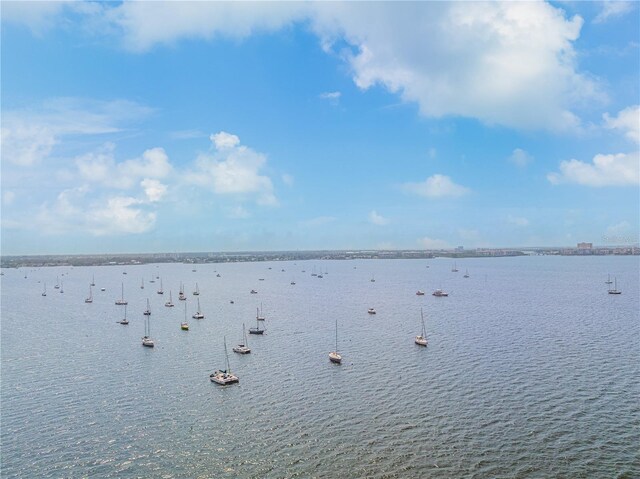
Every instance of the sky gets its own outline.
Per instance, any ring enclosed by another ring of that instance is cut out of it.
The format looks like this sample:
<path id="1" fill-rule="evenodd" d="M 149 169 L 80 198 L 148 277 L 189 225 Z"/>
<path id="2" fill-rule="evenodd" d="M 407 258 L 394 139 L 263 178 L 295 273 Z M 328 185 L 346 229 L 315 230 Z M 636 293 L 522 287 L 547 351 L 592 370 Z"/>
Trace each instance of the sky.
<path id="1" fill-rule="evenodd" d="M 640 4 L 636 2 L 320 2 L 1 2 L 1 251 L 3 255 L 347 249 L 420 249 L 492 247 L 572 246 L 583 241 L 601 245 L 637 244 L 640 231 Z"/>

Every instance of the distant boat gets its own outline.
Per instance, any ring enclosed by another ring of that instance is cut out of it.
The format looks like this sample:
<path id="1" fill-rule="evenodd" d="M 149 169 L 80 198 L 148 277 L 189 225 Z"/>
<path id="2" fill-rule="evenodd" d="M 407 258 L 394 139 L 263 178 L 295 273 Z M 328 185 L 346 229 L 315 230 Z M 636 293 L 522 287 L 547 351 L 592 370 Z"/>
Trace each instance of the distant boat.
<path id="1" fill-rule="evenodd" d="M 613 283 L 610 278 L 610 274 L 609 273 L 607 281 L 605 281 L 605 284 L 611 284 Z"/>
<path id="2" fill-rule="evenodd" d="M 144 289 L 144 278 L 142 278 L 141 283 L 140 289 Z"/>
<path id="3" fill-rule="evenodd" d="M 125 308 L 124 317 L 120 322 L 119 320 L 119 324 L 124 325 L 128 325 L 129 323 L 128 319 L 127 318 L 127 307 L 125 304 Z"/>
<path id="4" fill-rule="evenodd" d="M 369 308 L 368 310 L 368 314 L 374 315 L 375 313 L 376 315 L 376 310 L 373 308 Z"/>
<path id="5" fill-rule="evenodd" d="M 375 278 L 372 274 L 372 279 L 371 277 L 370 282 L 375 282 Z"/>
<path id="6" fill-rule="evenodd" d="M 142 339 L 142 345 L 146 347 L 154 347 L 154 342 L 152 338 L 151 339 L 150 328 L 150 317 L 148 314 L 145 319 L 145 334 Z"/>
<path id="7" fill-rule="evenodd" d="M 256 317 L 257 321 L 264 321 L 265 319 L 265 318 L 262 311 L 262 302 L 261 305 L 259 309 L 257 307 L 257 315 Z"/>
<path id="8" fill-rule="evenodd" d="M 60 285 L 59 293 L 60 291 L 60 293 L 64 293 L 63 287 L 63 283 L 61 280 Z"/>
<path id="9" fill-rule="evenodd" d="M 197 296 L 200 295 L 198 283 L 196 282 L 195 290 L 193 291 L 193 295 Z"/>
<path id="10" fill-rule="evenodd" d="M 621 294 L 621 291 L 617 290 L 617 278 L 614 277 L 614 287 L 613 289 L 609 289 L 608 292 L 610 294 Z"/>
<path id="11" fill-rule="evenodd" d="M 239 378 L 231 372 L 230 367 L 228 355 L 226 345 L 226 336 L 224 339 L 224 345 L 225 357 L 226 369 L 222 370 L 216 370 L 214 373 L 210 374 L 210 380 L 220 385 L 226 385 L 240 382 L 239 381 Z"/>
<path id="12" fill-rule="evenodd" d="M 422 330 L 421 334 L 416 336 L 415 339 L 415 343 L 422 346 L 427 346 L 426 330 L 425 325 L 424 317 L 422 307 L 421 310 L 421 314 Z"/>
<path id="13" fill-rule="evenodd" d="M 240 354 L 247 354 L 251 352 L 251 350 L 248 346 L 248 345 L 246 333 L 244 322 L 242 328 L 242 342 L 240 343 L 236 346 L 232 348 L 233 351 Z"/>
<path id="14" fill-rule="evenodd" d="M 329 358 L 331 362 L 337 364 L 341 364 L 342 358 L 338 351 L 338 324 L 336 319 L 335 330 L 335 351 L 333 351 L 329 353 Z"/>
<path id="15" fill-rule="evenodd" d="M 198 297 L 197 302 L 197 311 L 192 316 L 192 318 L 197 319 L 204 319 L 205 316 L 204 315 L 201 311 L 199 299 Z"/>
<path id="16" fill-rule="evenodd" d="M 85 299 L 85 303 L 92 303 L 93 301 L 92 291 L 92 287 L 90 283 L 89 288 L 89 296 Z"/>
<path id="17" fill-rule="evenodd" d="M 124 287 L 122 282 L 121 297 L 121 299 L 115 301 L 115 304 L 118 305 L 126 305 L 129 303 L 125 300 L 124 299 Z"/>
<path id="18" fill-rule="evenodd" d="M 59 277 L 57 277 L 57 281 L 55 287 L 54 285 L 54 289 L 60 289 L 60 282 Z M 25 277 L 26 278 L 27 278 L 26 274 Z"/>
<path id="19" fill-rule="evenodd" d="M 463 276 L 465 278 L 469 278 L 469 277 L 468 268 Z"/>
<path id="20" fill-rule="evenodd" d="M 317 276 L 317 273 L 315 271 L 315 266 L 313 266 L 311 276 Z"/>
<path id="21" fill-rule="evenodd" d="M 187 320 L 187 306 L 185 302 L 184 307 L 184 320 L 181 324 L 181 330 L 184 330 L 188 331 L 189 330 L 189 326 Z"/>
<path id="22" fill-rule="evenodd" d="M 151 314 L 150 308 L 149 299 L 147 299 L 147 307 L 145 311 L 144 310 L 143 315 L 148 316 L 152 315 Z"/>
<path id="23" fill-rule="evenodd" d="M 459 270 L 458 271 L 455 261 L 454 264 L 451 270 L 453 272 L 458 272 Z"/>
<path id="24" fill-rule="evenodd" d="M 433 296 L 440 297 L 445 297 L 449 294 L 441 289 L 436 289 L 432 294 Z"/>
<path id="25" fill-rule="evenodd" d="M 161 294 L 160 295 L 164 294 L 162 282 L 162 279 L 160 279 L 160 287 L 157 291 L 157 294 Z"/>
<path id="26" fill-rule="evenodd" d="M 416 293 L 416 295 L 420 296 L 425 295 L 424 291 L 420 290 L 419 289 Z"/>
<path id="27" fill-rule="evenodd" d="M 103 291 L 106 291 L 106 288 L 102 287 L 101 290 L 101 291 L 105 292 Z"/>
<path id="28" fill-rule="evenodd" d="M 90 284 L 91 286 L 95 286 L 95 275 L 93 275 L 92 278 L 92 282 Z"/>
<path id="29" fill-rule="evenodd" d="M 253 289 L 249 292 L 252 294 L 256 294 L 259 293 L 255 290 Z"/>
<path id="30" fill-rule="evenodd" d="M 171 289 L 169 295 L 169 299 L 166 303 L 165 301 L 165 307 L 174 307 L 174 303 L 173 305 L 172 300 Z"/>
<path id="31" fill-rule="evenodd" d="M 43 296 L 47 296 L 46 289 L 46 281 L 44 284 L 44 288 L 42 293 L 41 295 Z"/>
<path id="32" fill-rule="evenodd" d="M 219 278 L 220 277 L 222 276 L 218 273 L 218 274 L 215 276 Z"/>
<path id="33" fill-rule="evenodd" d="M 323 274 L 322 273 L 318 273 L 320 274 L 317 274 L 317 278 L 323 278 Z"/>
<path id="34" fill-rule="evenodd" d="M 182 281 L 180 284 L 179 298 L 177 298 L 181 301 L 185 301 L 186 299 L 186 297 L 184 293 L 184 287 Z"/>
<path id="35" fill-rule="evenodd" d="M 296 284 L 295 280 L 293 280 L 289 283 L 292 285 L 296 285 Z"/>
<path id="36" fill-rule="evenodd" d="M 258 319 L 256 318 L 257 319 L 255 328 L 249 328 L 249 334 L 262 335 L 263 335 L 265 330 L 260 328 L 260 325 Z"/>

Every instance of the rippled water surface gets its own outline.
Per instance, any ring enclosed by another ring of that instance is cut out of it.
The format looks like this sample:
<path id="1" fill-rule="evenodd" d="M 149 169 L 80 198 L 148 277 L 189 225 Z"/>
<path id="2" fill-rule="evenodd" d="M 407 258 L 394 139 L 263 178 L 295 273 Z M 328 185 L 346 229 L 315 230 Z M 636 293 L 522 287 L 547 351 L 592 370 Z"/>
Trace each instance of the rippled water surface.
<path id="1" fill-rule="evenodd" d="M 640 378 L 639 262 L 637 257 L 520 257 L 457 260 L 458 273 L 452 273 L 449 259 L 288 262 L 196 265 L 176 264 L 5 270 L 2 279 L 2 346 L 1 407 L 2 477 L 319 477 L 441 478 L 458 477 L 640 477 Z M 256 308 L 263 305 L 266 335 L 248 337 L 252 353 L 241 357 L 230 350 L 241 339 L 242 325 L 255 326 Z M 221 388 L 208 380 L 209 373 L 224 366 L 223 338 L 226 334 L 231 368 L 240 378 L 240 384 Z M 141 346 L 147 297 L 151 304 L 151 332 L 157 346 L 152 350 Z M 420 308 L 425 312 L 429 346 L 423 349 L 412 342 L 421 329 Z M 190 331 L 181 331 L 185 302 L 177 300 L 181 280 L 185 284 Z M 335 320 L 343 365 L 331 365 L 327 355 L 335 346 Z M 129 326 L 119 325 L 125 307 L 114 305 L 123 282 Z M 204 320 L 190 319 L 197 306 L 193 291 L 198 281 Z M 606 274 L 616 275 L 621 295 L 607 295 Z M 92 305 L 84 302 L 93 275 L 96 283 Z M 448 298 L 435 298 L 428 293 L 439 286 L 451 293 Z M 165 295 L 155 293 L 159 285 L 148 280 L 162 276 Z M 170 289 L 176 307 L 164 308 Z M 64 294 L 52 287 L 62 279 Z M 314 267 L 324 278 L 310 276 Z M 48 295 L 41 296 L 46 281 Z"/>

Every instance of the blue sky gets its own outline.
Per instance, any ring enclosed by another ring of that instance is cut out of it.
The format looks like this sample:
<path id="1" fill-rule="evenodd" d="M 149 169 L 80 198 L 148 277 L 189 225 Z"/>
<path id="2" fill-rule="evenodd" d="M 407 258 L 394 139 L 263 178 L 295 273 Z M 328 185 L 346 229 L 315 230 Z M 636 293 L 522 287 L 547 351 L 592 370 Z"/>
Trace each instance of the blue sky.
<path id="1" fill-rule="evenodd" d="M 582 240 L 601 245 L 637 243 L 639 232 L 640 10 L 636 2 L 387 3 L 33 2 L 2 2 L 2 254 L 341 249 L 381 249 L 573 245 Z"/>

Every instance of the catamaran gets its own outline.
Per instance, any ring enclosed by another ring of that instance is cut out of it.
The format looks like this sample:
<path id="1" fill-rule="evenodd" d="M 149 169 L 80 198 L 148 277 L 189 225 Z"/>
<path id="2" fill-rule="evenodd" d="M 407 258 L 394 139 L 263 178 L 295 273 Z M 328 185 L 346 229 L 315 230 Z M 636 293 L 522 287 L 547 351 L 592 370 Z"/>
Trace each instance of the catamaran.
<path id="1" fill-rule="evenodd" d="M 244 322 L 243 324 L 242 331 L 242 342 L 238 344 L 238 345 L 232 348 L 233 351 L 240 354 L 247 354 L 251 352 L 251 350 L 248 346 L 248 345 L 246 333 Z"/>
<path id="2" fill-rule="evenodd" d="M 129 303 L 125 300 L 124 299 L 124 287 L 122 282 L 121 291 L 121 299 L 115 301 L 115 304 L 118 305 L 126 305 Z"/>
<path id="3" fill-rule="evenodd" d="M 197 302 L 197 306 L 198 304 L 197 310 L 192 316 L 192 318 L 197 319 L 204 319 L 205 316 L 204 315 L 201 311 L 199 299 L 198 297 Z"/>
<path id="4" fill-rule="evenodd" d="M 230 368 L 228 355 L 226 345 L 226 336 L 224 339 L 224 347 L 225 355 L 226 369 L 222 370 L 217 370 L 209 376 L 211 381 L 216 383 L 220 385 L 226 385 L 240 382 L 239 381 L 239 378 L 231 372 Z"/>

